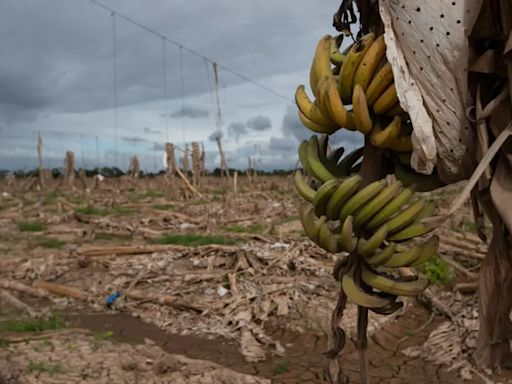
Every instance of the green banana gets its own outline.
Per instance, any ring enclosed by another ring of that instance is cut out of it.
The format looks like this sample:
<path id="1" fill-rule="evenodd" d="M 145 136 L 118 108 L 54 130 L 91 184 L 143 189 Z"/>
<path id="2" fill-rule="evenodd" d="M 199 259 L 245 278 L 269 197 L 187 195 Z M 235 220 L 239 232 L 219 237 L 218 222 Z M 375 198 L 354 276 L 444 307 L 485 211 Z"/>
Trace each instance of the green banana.
<path id="1" fill-rule="evenodd" d="M 311 203 L 314 199 L 316 194 L 316 191 L 311 188 L 304 179 L 301 171 L 297 170 L 295 173 L 294 178 L 294 182 L 296 189 L 301 196 L 307 201 Z"/>
<path id="2" fill-rule="evenodd" d="M 362 238 L 359 239 L 357 246 L 357 253 L 363 257 L 368 257 L 372 255 L 380 246 L 386 238 L 388 231 L 387 225 L 384 225 L 378 229 L 370 238 L 366 240 Z"/>
<path id="3" fill-rule="evenodd" d="M 299 217 L 305 233 L 307 237 L 316 243 L 318 241 L 318 237 L 321 223 L 325 221 L 325 217 L 320 218 L 320 219 L 316 217 L 314 213 L 313 208 L 306 209 L 300 205 L 299 210 Z"/>
<path id="4" fill-rule="evenodd" d="M 381 274 L 378 273 L 369 269 L 363 264 L 362 269 L 361 277 L 364 283 L 382 292 L 388 293 L 399 296 L 416 296 L 425 290 L 429 283 L 428 279 L 422 277 L 414 281 L 410 281 L 396 280 L 393 276 Z"/>
<path id="5" fill-rule="evenodd" d="M 377 251 L 372 254 L 368 257 L 365 257 L 364 260 L 368 265 L 373 266 L 375 267 L 380 266 L 392 257 L 395 251 L 395 244 L 391 244 L 382 250 Z"/>
<path id="6" fill-rule="evenodd" d="M 356 304 L 368 308 L 380 308 L 384 307 L 390 303 L 390 300 L 379 296 L 375 294 L 366 293 L 356 282 L 355 272 L 357 267 L 354 264 L 350 269 L 342 278 L 342 288 L 345 293 L 350 300 Z"/>
<path id="7" fill-rule="evenodd" d="M 393 256 L 384 263 L 382 265 L 386 267 L 395 268 L 409 266 L 421 255 L 423 244 L 416 246 L 409 250 L 405 252 L 397 253 L 393 254 Z"/>
<path id="8" fill-rule="evenodd" d="M 416 267 L 424 263 L 430 259 L 437 251 L 439 246 L 439 236 L 435 235 L 433 235 L 425 242 L 420 255 L 411 265 L 411 266 Z"/>
<path id="9" fill-rule="evenodd" d="M 318 151 L 320 160 L 328 170 L 330 173 L 339 178 L 347 176 L 343 172 L 343 170 L 337 166 L 337 160 L 333 161 L 329 158 L 328 154 L 329 142 L 328 144 L 329 136 L 327 135 L 322 135 L 318 140 L 318 145 L 319 149 Z"/>
<path id="10" fill-rule="evenodd" d="M 326 214 L 326 209 L 329 202 L 332 196 L 336 190 L 338 186 L 336 180 L 329 180 L 320 186 L 318 190 L 315 195 L 312 203 L 314 207 L 315 216 L 320 217 Z"/>
<path id="11" fill-rule="evenodd" d="M 354 226 L 359 227 L 366 223 L 366 222 L 384 207 L 388 203 L 392 200 L 399 191 L 402 185 L 401 181 L 395 181 L 390 185 L 385 188 L 372 200 L 368 204 L 363 207 L 355 214 L 354 221 Z"/>
<path id="12" fill-rule="evenodd" d="M 331 197 L 328 204 L 327 203 L 326 212 L 328 219 L 333 220 L 338 219 L 340 210 L 348 199 L 356 192 L 360 185 L 362 181 L 362 177 L 358 175 L 354 175 L 346 179 L 342 182 L 334 193 Z"/>
<path id="13" fill-rule="evenodd" d="M 369 230 L 373 230 L 385 222 L 401 209 L 403 205 L 407 203 L 412 197 L 414 193 L 414 186 L 410 186 L 410 187 L 403 190 L 394 198 L 382 209 L 367 223 L 365 227 Z"/>
<path id="14" fill-rule="evenodd" d="M 308 141 L 304 140 L 305 141 L 302 141 L 298 148 L 298 153 L 299 159 L 304 169 L 308 175 L 313 175 L 313 171 L 309 163 L 308 156 L 308 148 L 309 144 Z"/>
<path id="15" fill-rule="evenodd" d="M 407 226 L 415 220 L 417 216 L 423 209 L 425 205 L 425 200 L 419 200 L 408 207 L 396 215 L 387 222 L 388 230 L 389 228 L 389 233 L 394 233 Z"/>
<path id="16" fill-rule="evenodd" d="M 326 222 L 325 221 L 321 223 L 318 238 L 318 245 L 325 250 L 331 253 L 337 253 L 340 251 L 338 245 L 338 240 L 330 230 Z"/>
<path id="17" fill-rule="evenodd" d="M 365 204 L 372 199 L 385 187 L 387 182 L 385 179 L 373 182 L 359 191 L 346 202 L 341 209 L 339 216 L 340 220 L 344 220 L 348 216 L 353 214 L 357 210 Z"/>
<path id="18" fill-rule="evenodd" d="M 353 252 L 356 248 L 358 240 L 353 234 L 353 227 L 352 223 L 353 217 L 349 215 L 346 220 L 343 222 L 340 239 L 339 240 L 339 244 L 341 249 L 349 253 Z"/>
<path id="19" fill-rule="evenodd" d="M 391 235 L 388 239 L 392 241 L 403 241 L 427 234 L 436 228 L 436 227 L 422 222 L 422 219 L 432 216 L 436 206 L 434 202 L 430 201 L 425 203 L 423 210 L 418 214 L 414 222 L 408 226 L 401 230 Z"/>
<path id="20" fill-rule="evenodd" d="M 308 161 L 310 165 L 312 171 L 312 175 L 323 182 L 327 182 L 328 181 L 336 178 L 325 166 L 320 160 L 319 151 L 318 139 L 316 135 L 313 135 L 310 139 L 307 148 Z"/>

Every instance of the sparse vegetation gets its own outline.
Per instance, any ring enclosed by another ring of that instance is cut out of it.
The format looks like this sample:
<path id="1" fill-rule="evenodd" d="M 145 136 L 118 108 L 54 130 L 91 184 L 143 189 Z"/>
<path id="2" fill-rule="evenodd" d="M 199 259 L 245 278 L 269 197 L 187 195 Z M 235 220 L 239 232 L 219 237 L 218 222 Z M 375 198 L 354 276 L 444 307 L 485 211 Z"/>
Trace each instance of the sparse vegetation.
<path id="1" fill-rule="evenodd" d="M 440 257 L 436 254 L 427 262 L 420 267 L 420 269 L 430 280 L 434 284 L 441 284 L 446 285 L 452 282 L 454 276 L 451 270 L 446 262 Z"/>
<path id="2" fill-rule="evenodd" d="M 240 233 L 250 233 L 259 234 L 264 232 L 265 230 L 265 226 L 261 224 L 252 224 L 254 225 L 245 226 L 237 225 L 224 228 L 227 232 Z"/>
<path id="3" fill-rule="evenodd" d="M 44 248 L 53 248 L 58 249 L 63 247 L 66 243 L 65 241 L 59 239 L 48 237 L 39 237 L 37 240 L 37 245 L 38 245 Z"/>
<path id="4" fill-rule="evenodd" d="M 98 208 L 92 205 L 88 205 L 85 207 L 75 209 L 76 213 L 85 215 L 102 216 L 106 216 L 110 213 L 109 212 L 108 210 L 102 208 Z"/>
<path id="5" fill-rule="evenodd" d="M 114 332 L 110 331 L 104 331 L 106 332 L 102 332 L 95 334 L 92 342 L 91 349 L 94 351 L 98 350 L 102 342 L 112 337 Z"/>
<path id="6" fill-rule="evenodd" d="M 221 235 L 207 235 L 185 234 L 170 234 L 162 237 L 156 241 L 160 244 L 171 244 L 189 246 L 197 246 L 213 244 L 230 245 L 237 244 L 239 240 L 231 238 L 226 237 Z"/>
<path id="7" fill-rule="evenodd" d="M 171 210 L 175 207 L 173 205 L 169 204 L 154 204 L 156 205 L 152 205 L 152 208 L 156 210 Z"/>
<path id="8" fill-rule="evenodd" d="M 53 330 L 63 328 L 67 326 L 64 320 L 60 316 L 56 315 L 53 315 L 46 319 L 23 319 L 9 320 L 0 322 L 0 331 L 15 332 L 39 332 L 49 330 Z"/>
<path id="9" fill-rule="evenodd" d="M 47 373 L 51 375 L 54 374 L 61 373 L 65 372 L 64 367 L 59 363 L 55 364 L 51 364 L 40 362 L 36 362 L 30 361 L 27 367 L 27 371 L 30 373 Z"/>
<path id="10" fill-rule="evenodd" d="M 46 227 L 44 223 L 39 221 L 28 221 L 26 222 L 22 222 L 18 223 L 18 229 L 23 232 L 39 232 L 44 231 Z"/>

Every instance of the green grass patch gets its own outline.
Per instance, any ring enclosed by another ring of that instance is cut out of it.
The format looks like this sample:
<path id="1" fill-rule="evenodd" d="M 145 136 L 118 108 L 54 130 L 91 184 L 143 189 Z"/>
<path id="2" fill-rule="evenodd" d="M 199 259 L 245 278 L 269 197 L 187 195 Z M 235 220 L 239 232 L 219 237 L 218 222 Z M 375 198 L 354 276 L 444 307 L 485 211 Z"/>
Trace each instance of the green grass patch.
<path id="1" fill-rule="evenodd" d="M 252 224 L 254 225 L 244 226 L 238 225 L 227 227 L 226 226 L 225 231 L 229 232 L 238 233 L 251 233 L 260 234 L 264 232 L 265 230 L 265 226 L 261 224 Z"/>
<path id="2" fill-rule="evenodd" d="M 40 247 L 47 248 L 58 249 L 63 247 L 66 243 L 65 241 L 59 239 L 48 237 L 39 237 L 37 240 L 37 245 L 42 246 Z"/>
<path id="3" fill-rule="evenodd" d="M 63 366 L 59 363 L 55 364 L 51 364 L 40 362 L 36 362 L 30 361 L 27 367 L 27 371 L 30 373 L 47 373 L 51 375 L 55 374 L 62 373 L 65 371 Z"/>
<path id="4" fill-rule="evenodd" d="M 447 263 L 440 257 L 436 254 L 427 262 L 420 266 L 420 270 L 429 278 L 432 283 L 446 285 L 452 282 L 454 277 L 452 272 Z"/>
<path id="5" fill-rule="evenodd" d="M 118 205 L 117 205 L 113 207 L 111 211 L 112 214 L 118 216 L 124 216 L 132 214 L 136 212 L 136 210 L 135 208 L 131 208 L 125 207 Z"/>
<path id="6" fill-rule="evenodd" d="M 108 209 L 100 208 L 90 205 L 88 205 L 85 207 L 77 208 L 75 211 L 76 213 L 85 215 L 102 216 L 107 216 L 109 213 Z"/>
<path id="7" fill-rule="evenodd" d="M 289 362 L 288 360 L 284 360 L 280 362 L 274 367 L 274 374 L 281 374 L 289 372 L 290 368 L 289 367 Z"/>
<path id="8" fill-rule="evenodd" d="M 45 223 L 37 221 L 33 221 L 29 222 L 22 222 L 18 223 L 18 229 L 23 232 L 39 232 L 44 231 L 46 227 Z"/>
<path id="9" fill-rule="evenodd" d="M 95 240 L 129 240 L 133 237 L 132 236 L 127 234 L 126 235 L 120 234 L 112 234 L 101 232 L 97 232 L 99 233 L 95 233 Z"/>
<path id="10" fill-rule="evenodd" d="M 53 204 L 56 203 L 59 197 L 59 193 L 57 191 L 53 191 L 53 192 L 48 193 L 43 200 L 43 205 Z"/>
<path id="11" fill-rule="evenodd" d="M 56 315 L 53 315 L 46 319 L 32 319 L 10 320 L 0 322 L 0 331 L 11 332 L 39 332 L 48 330 L 52 330 L 64 328 L 68 325 L 65 322 L 61 317 Z"/>
<path id="12" fill-rule="evenodd" d="M 175 207 L 173 205 L 169 204 L 154 204 L 156 205 L 152 205 L 151 207 L 156 210 L 160 210 L 164 211 L 167 210 L 171 210 Z"/>
<path id="13" fill-rule="evenodd" d="M 94 351 L 98 350 L 103 341 L 104 341 L 113 337 L 113 332 L 111 331 L 104 331 L 106 332 L 102 332 L 95 334 L 92 342 L 91 349 Z"/>
<path id="14" fill-rule="evenodd" d="M 177 245 L 192 246 L 197 246 L 213 244 L 230 245 L 237 244 L 239 240 L 230 238 L 220 235 L 206 235 L 184 234 L 171 234 L 163 236 L 157 240 L 158 243 L 166 245 L 171 244 Z"/>

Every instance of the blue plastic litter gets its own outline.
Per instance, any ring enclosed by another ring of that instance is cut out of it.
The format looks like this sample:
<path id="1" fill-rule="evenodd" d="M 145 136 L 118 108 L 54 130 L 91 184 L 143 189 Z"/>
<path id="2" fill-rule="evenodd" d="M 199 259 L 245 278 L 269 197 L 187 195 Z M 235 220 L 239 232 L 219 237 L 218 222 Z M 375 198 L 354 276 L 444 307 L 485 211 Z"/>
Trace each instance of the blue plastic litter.
<path id="1" fill-rule="evenodd" d="M 109 307 L 121 296 L 121 292 L 119 291 L 117 291 L 106 297 L 106 303 L 107 307 Z"/>

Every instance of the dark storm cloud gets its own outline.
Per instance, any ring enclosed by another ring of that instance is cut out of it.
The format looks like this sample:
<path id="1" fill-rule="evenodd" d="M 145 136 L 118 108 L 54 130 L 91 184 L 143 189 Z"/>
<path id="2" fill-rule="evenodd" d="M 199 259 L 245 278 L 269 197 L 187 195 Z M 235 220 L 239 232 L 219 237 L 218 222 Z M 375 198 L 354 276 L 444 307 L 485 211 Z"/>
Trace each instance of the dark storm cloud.
<path id="1" fill-rule="evenodd" d="M 260 115 L 255 117 L 248 119 L 246 125 L 248 129 L 256 131 L 263 131 L 271 129 L 272 126 L 270 118 L 267 116 Z"/>
<path id="2" fill-rule="evenodd" d="M 193 106 L 187 105 L 175 111 L 170 114 L 170 117 L 175 118 L 180 118 L 185 117 L 193 119 L 206 118 L 209 116 L 209 112 L 206 110 L 199 108 Z"/>

